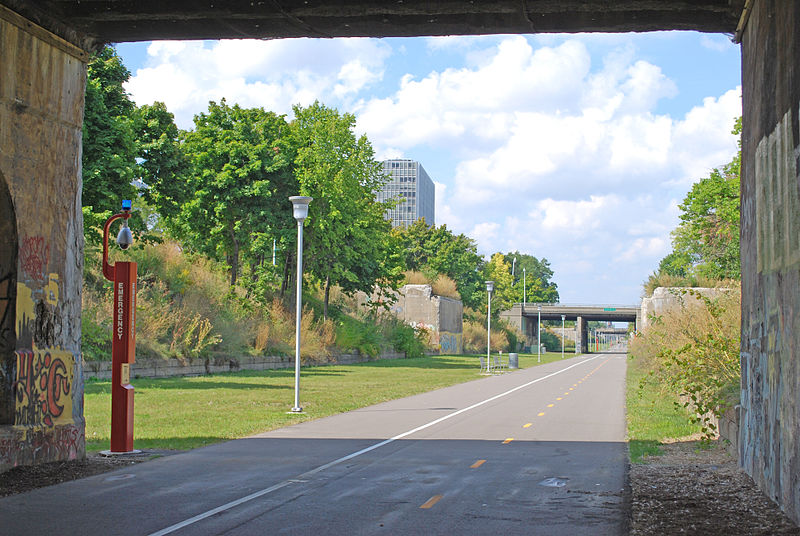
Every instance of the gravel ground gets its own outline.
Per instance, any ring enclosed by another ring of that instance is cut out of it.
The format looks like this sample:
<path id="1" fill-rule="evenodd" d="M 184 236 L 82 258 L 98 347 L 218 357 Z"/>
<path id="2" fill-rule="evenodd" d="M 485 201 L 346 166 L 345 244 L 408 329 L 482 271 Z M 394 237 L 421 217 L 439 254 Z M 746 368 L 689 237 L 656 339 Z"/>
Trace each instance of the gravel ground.
<path id="1" fill-rule="evenodd" d="M 700 449 L 697 442 L 689 441 L 663 445 L 663 455 L 647 458 L 646 463 L 632 465 L 630 469 L 631 499 L 631 513 L 630 532 L 631 536 L 684 534 L 693 535 L 755 536 L 760 535 L 800 535 L 800 529 L 757 489 L 750 478 L 739 469 L 735 460 L 721 447 L 715 444 L 709 449 Z M 38 488 L 89 476 L 176 453 L 173 451 L 145 451 L 137 455 L 107 458 L 93 453 L 85 460 L 54 463 L 30 467 L 18 467 L 0 475 L 0 497 L 29 491 Z"/>
<path id="2" fill-rule="evenodd" d="M 800 535 L 800 529 L 782 513 L 778 507 L 758 490 L 750 477 L 740 470 L 736 461 L 715 441 L 710 449 L 701 449 L 697 441 L 670 443 L 662 447 L 663 455 L 647 458 L 646 463 L 632 465 L 630 469 L 631 497 L 632 505 L 630 534 L 635 536 L 684 534 L 697 535 L 752 536 L 759 535 Z"/>
<path id="3" fill-rule="evenodd" d="M 91 476 L 134 464 L 148 461 L 163 456 L 176 453 L 180 451 L 147 450 L 140 453 L 131 455 L 108 457 L 95 453 L 89 454 L 85 460 L 77 460 L 51 463 L 34 466 L 20 466 L 0 474 L 0 497 L 21 493 L 44 487 Z"/>

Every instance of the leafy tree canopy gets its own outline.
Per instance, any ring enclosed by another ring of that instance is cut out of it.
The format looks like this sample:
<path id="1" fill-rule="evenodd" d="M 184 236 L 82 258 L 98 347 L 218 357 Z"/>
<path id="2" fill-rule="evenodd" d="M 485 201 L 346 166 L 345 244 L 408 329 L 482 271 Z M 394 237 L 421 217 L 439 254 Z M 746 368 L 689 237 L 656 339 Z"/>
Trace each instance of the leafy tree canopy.
<path id="1" fill-rule="evenodd" d="M 539 258 L 516 251 L 505 254 L 505 260 L 513 268 L 514 282 L 512 296 L 516 303 L 522 303 L 523 299 L 529 303 L 555 303 L 559 301 L 559 296 L 556 283 L 552 281 L 554 273 L 550 267 L 549 261 L 545 258 Z M 526 287 L 523 294 L 523 283 Z"/>
<path id="2" fill-rule="evenodd" d="M 83 180 L 82 199 L 85 233 L 87 244 L 99 244 L 102 237 L 101 232 L 105 219 L 120 210 L 122 199 L 135 199 L 138 190 L 131 182 L 137 177 L 136 144 L 131 118 L 135 107 L 122 85 L 131 75 L 113 48 L 105 47 L 92 55 L 88 64 L 83 131 L 82 173 Z M 144 229 L 142 221 L 134 217 L 130 223 L 133 229 Z"/>
<path id="3" fill-rule="evenodd" d="M 512 286 L 513 281 L 511 273 L 511 265 L 502 253 L 495 253 L 484 268 L 483 273 L 486 281 L 494 281 L 494 288 L 492 296 L 491 308 L 492 316 L 496 316 L 501 311 L 510 309 L 515 301 L 514 296 L 514 290 Z"/>
<path id="4" fill-rule="evenodd" d="M 183 147 L 189 161 L 190 171 L 187 184 L 194 196 L 181 206 L 177 227 L 179 235 L 185 243 L 213 258 L 225 260 L 229 266 L 231 286 L 236 284 L 242 258 L 258 254 L 254 249 L 255 243 L 265 247 L 265 240 L 258 241 L 259 236 L 266 235 L 272 237 L 293 228 L 287 196 L 298 190 L 292 172 L 294 150 L 287 138 L 288 126 L 283 116 L 257 108 L 242 108 L 237 105 L 231 106 L 223 99 L 220 103 L 210 102 L 208 112 L 199 114 L 194 118 L 195 130 L 183 134 Z"/>
<path id="5" fill-rule="evenodd" d="M 396 288 L 401 272 L 401 261 L 390 233 L 391 225 L 383 216 L 387 206 L 376 201 L 376 194 L 387 180 L 380 163 L 375 160 L 373 149 L 366 136 L 356 137 L 355 132 L 355 116 L 341 113 L 316 102 L 308 107 L 294 106 L 295 118 L 291 125 L 292 139 L 298 152 L 293 166 L 299 183 L 299 193 L 313 197 L 306 223 L 307 237 L 305 244 L 308 254 L 305 272 L 325 287 L 324 312 L 326 316 L 331 285 L 336 284 L 346 293 L 361 291 L 371 294 L 376 286 L 383 289 Z"/>
<path id="6" fill-rule="evenodd" d="M 155 208 L 162 217 L 169 221 L 176 219 L 182 205 L 193 195 L 187 184 L 187 175 L 189 171 L 189 162 L 180 144 L 180 131 L 174 123 L 174 116 L 167 109 L 164 103 L 156 102 L 154 104 L 141 106 L 132 115 L 138 150 L 140 178 L 143 184 L 142 196 L 149 205 Z"/>
<path id="7" fill-rule="evenodd" d="M 474 240 L 462 234 L 456 235 L 445 226 L 428 226 L 423 219 L 419 219 L 409 227 L 395 229 L 394 234 L 398 238 L 407 269 L 430 274 L 445 274 L 456 282 L 457 288 L 465 305 L 474 308 L 479 308 L 483 302 L 485 291 L 483 276 L 480 272 L 484 263 L 483 257 L 477 253 L 477 246 Z"/>
<path id="8" fill-rule="evenodd" d="M 662 260 L 659 270 L 670 275 L 685 275 L 716 279 L 739 279 L 741 274 L 739 234 L 740 216 L 740 187 L 741 139 L 737 155 L 725 166 L 712 170 L 709 176 L 694 184 L 681 204 L 680 224 L 672 233 L 674 253 Z M 732 134 L 741 135 L 741 117 L 735 123 Z"/>

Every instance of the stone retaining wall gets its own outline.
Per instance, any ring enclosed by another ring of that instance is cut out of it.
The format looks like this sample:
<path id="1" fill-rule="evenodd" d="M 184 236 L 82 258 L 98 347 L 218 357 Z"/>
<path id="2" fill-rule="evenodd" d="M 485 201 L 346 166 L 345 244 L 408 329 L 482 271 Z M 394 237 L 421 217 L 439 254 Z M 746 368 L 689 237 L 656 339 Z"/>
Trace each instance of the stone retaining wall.
<path id="1" fill-rule="evenodd" d="M 734 458 L 738 458 L 739 452 L 739 418 L 741 406 L 737 405 L 731 408 L 722 415 L 718 421 L 718 429 L 720 437 L 728 453 Z"/>
<path id="2" fill-rule="evenodd" d="M 242 370 L 263 370 L 289 368 L 294 368 L 294 358 L 277 356 L 261 357 L 240 356 L 236 357 L 221 357 L 190 361 L 186 360 L 150 358 L 146 359 L 138 359 L 131 367 L 131 377 L 146 378 L 185 376 L 194 376 Z M 106 380 L 111 378 L 111 361 L 88 361 L 84 363 L 83 372 L 84 380 L 91 378 Z M 351 364 L 370 361 L 369 357 L 358 354 L 343 354 L 331 358 L 327 361 L 302 363 L 306 366 L 337 365 Z M 378 359 L 400 359 L 406 356 L 402 353 L 384 353 Z"/>

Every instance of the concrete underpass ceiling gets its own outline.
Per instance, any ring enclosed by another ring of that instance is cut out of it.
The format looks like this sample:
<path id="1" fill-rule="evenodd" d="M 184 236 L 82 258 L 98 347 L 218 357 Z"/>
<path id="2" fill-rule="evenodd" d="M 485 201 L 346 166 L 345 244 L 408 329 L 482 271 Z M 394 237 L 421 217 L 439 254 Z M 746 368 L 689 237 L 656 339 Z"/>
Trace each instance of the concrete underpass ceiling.
<path id="1" fill-rule="evenodd" d="M 166 39 L 321 37 L 455 35 L 513 33 L 588 32 L 615 32 L 665 30 L 693 30 L 734 34 L 746 0 L 390 0 L 244 0 L 199 2 L 192 0 L 0 0 L 3 5 L 82 48 L 90 49 L 104 43 Z"/>

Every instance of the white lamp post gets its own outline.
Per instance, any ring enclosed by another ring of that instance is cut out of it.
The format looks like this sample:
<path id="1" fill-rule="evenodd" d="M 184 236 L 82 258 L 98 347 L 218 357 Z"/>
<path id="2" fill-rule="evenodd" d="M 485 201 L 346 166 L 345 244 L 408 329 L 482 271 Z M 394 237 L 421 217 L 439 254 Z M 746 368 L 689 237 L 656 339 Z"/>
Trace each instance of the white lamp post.
<path id="1" fill-rule="evenodd" d="M 541 341 L 540 337 L 541 333 L 541 305 L 537 305 L 538 311 L 537 334 L 538 357 L 537 362 L 540 363 L 541 361 Z"/>
<path id="2" fill-rule="evenodd" d="M 294 405 L 291 410 L 292 413 L 302 413 L 302 408 L 299 404 L 300 355 L 301 325 L 302 303 L 302 276 L 303 272 L 302 263 L 303 241 L 303 226 L 308 214 L 308 207 L 313 198 L 302 196 L 292 196 L 288 198 L 292 202 L 293 208 L 293 214 L 298 224 L 297 241 L 297 273 L 296 296 L 296 324 L 295 357 L 295 394 Z"/>
<path id="3" fill-rule="evenodd" d="M 565 330 L 565 315 L 561 314 L 562 322 L 562 331 L 561 335 L 562 341 L 562 359 L 564 358 Z"/>
<path id="4" fill-rule="evenodd" d="M 521 320 L 522 320 L 523 332 L 525 335 L 525 341 L 526 343 L 528 338 L 527 323 L 525 315 L 526 299 L 526 269 L 527 268 L 523 267 L 523 300 Z"/>
<path id="5" fill-rule="evenodd" d="M 582 334 L 579 330 L 579 323 L 577 317 L 574 325 L 575 337 L 575 355 L 579 355 L 579 346 L 578 341 L 581 340 L 582 342 Z"/>
<path id="6" fill-rule="evenodd" d="M 494 285 L 494 281 L 485 281 L 488 296 L 487 319 L 487 369 L 491 367 L 490 360 L 490 341 L 491 319 L 491 297 Z"/>
<path id="7" fill-rule="evenodd" d="M 527 268 L 523 267 L 523 315 L 524 313 L 524 309 L 526 302 L 526 269 Z"/>

